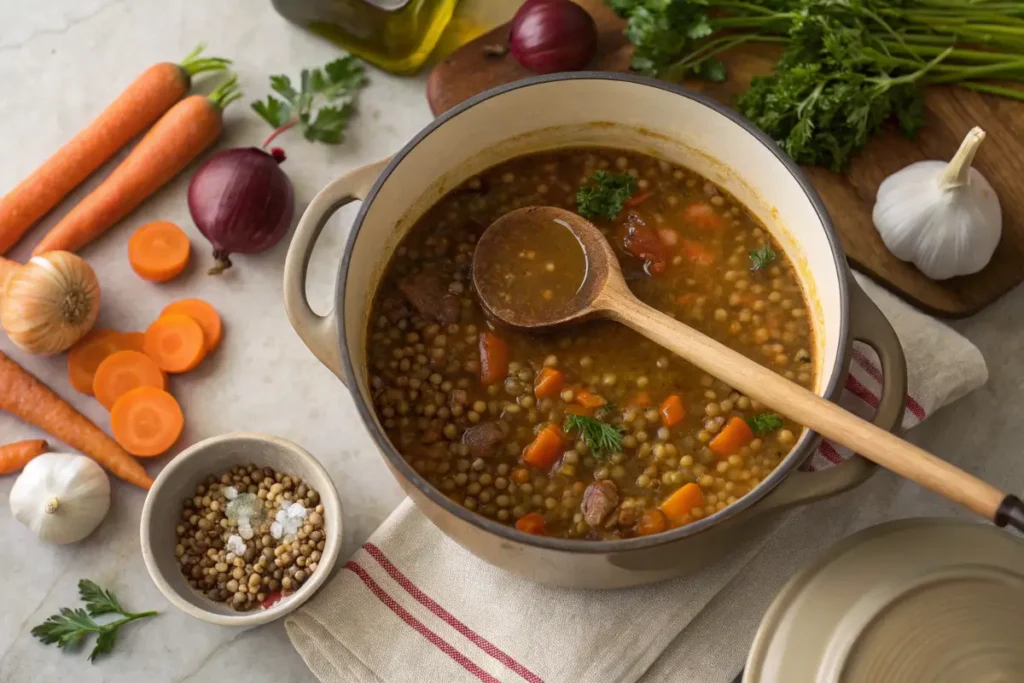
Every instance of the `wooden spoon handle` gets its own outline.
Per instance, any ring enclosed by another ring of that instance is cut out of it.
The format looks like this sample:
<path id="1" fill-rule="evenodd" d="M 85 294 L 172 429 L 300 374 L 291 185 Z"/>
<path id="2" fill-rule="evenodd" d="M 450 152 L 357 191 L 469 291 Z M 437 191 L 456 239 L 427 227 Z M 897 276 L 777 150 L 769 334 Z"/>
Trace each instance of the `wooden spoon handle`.
<path id="1" fill-rule="evenodd" d="M 641 302 L 630 293 L 608 289 L 599 304 L 607 316 L 624 324 L 752 398 L 773 407 L 776 411 L 834 441 L 848 447 L 884 467 L 970 509 L 980 515 L 1001 525 L 1009 523 L 1017 527 L 1016 514 L 1011 515 L 1006 506 L 1015 504 L 1000 490 L 935 456 L 866 421 L 703 334 Z"/>

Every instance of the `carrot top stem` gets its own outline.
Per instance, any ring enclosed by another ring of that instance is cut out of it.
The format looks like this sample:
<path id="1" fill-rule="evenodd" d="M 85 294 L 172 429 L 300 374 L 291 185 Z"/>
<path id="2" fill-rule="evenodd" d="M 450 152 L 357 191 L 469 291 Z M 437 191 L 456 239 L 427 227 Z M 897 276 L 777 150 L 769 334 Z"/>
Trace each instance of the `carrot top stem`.
<path id="1" fill-rule="evenodd" d="M 214 57 L 200 57 L 201 52 L 206 48 L 205 44 L 201 43 L 179 63 L 179 67 L 190 77 L 203 72 L 220 71 L 227 69 L 233 62 L 229 59 Z"/>
<path id="2" fill-rule="evenodd" d="M 223 110 L 234 101 L 241 98 L 244 95 L 238 90 L 237 81 L 237 74 L 232 74 L 229 78 L 218 86 L 208 97 L 212 104 L 221 110 Z"/>

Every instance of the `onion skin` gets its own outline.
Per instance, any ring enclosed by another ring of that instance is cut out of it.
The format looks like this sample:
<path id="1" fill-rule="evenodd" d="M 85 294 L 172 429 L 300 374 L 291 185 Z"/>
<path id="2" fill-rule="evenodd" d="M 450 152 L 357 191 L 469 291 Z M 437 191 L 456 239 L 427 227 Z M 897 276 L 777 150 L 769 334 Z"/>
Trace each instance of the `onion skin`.
<path id="1" fill-rule="evenodd" d="M 202 164 L 190 181 L 188 192 L 188 204 L 191 216 L 200 231 L 211 243 L 217 264 L 209 272 L 216 275 L 231 267 L 230 254 L 258 254 L 276 245 L 288 232 L 294 215 L 294 192 L 291 182 L 278 165 L 285 157 L 275 149 L 273 155 L 254 147 L 225 150 L 215 155 Z"/>
<path id="2" fill-rule="evenodd" d="M 527 0 L 516 13 L 511 24 L 509 38 L 509 48 L 514 57 L 523 67 L 540 74 L 579 70 L 585 67 L 595 55 L 597 44 L 597 33 L 595 21 L 583 8 L 570 0 Z"/>

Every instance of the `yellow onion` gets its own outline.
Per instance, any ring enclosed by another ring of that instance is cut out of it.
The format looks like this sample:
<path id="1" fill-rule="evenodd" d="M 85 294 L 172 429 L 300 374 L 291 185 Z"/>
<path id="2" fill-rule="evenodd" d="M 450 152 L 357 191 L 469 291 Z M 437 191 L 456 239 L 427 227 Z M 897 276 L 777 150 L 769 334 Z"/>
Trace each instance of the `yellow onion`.
<path id="1" fill-rule="evenodd" d="M 40 355 L 52 355 L 65 351 L 90 331 L 95 322 L 100 307 L 100 289 L 94 271 L 83 259 L 69 252 L 53 251 L 34 257 L 24 266 L 0 257 L 0 285 L 2 292 L 0 303 L 0 325 L 14 344 L 28 353 Z"/>

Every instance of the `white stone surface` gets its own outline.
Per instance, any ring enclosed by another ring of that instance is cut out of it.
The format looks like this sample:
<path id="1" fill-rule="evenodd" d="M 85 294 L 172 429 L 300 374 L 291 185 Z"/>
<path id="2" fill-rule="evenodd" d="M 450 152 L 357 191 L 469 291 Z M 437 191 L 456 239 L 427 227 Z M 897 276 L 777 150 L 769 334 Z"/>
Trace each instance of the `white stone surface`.
<path id="1" fill-rule="evenodd" d="M 172 381 L 188 419 L 180 447 L 229 430 L 261 430 L 294 440 L 319 457 L 331 473 L 346 505 L 345 558 L 362 542 L 397 503 L 401 496 L 361 425 L 346 390 L 308 352 L 288 325 L 281 302 L 281 273 L 285 244 L 262 256 L 236 259 L 236 269 L 218 280 L 204 275 L 212 259 L 189 218 L 185 202 L 186 173 L 83 254 L 95 266 L 104 290 L 100 325 L 126 330 L 142 330 L 169 301 L 186 296 L 205 297 L 223 313 L 226 331 L 222 347 L 196 372 Z M 149 580 L 138 549 L 138 520 L 144 493 L 115 481 L 111 514 L 91 538 L 71 547 L 44 546 L 0 509 L 0 537 L 4 549 L 0 572 L 0 682 L 95 683 L 270 681 L 305 683 L 313 679 L 288 642 L 280 623 L 246 631 L 209 626 L 173 610 Z M 151 63 L 179 58 L 205 40 L 210 54 L 234 57 L 247 98 L 228 110 L 224 147 L 258 144 L 269 130 L 244 105 L 267 93 L 267 75 L 325 63 L 336 50 L 282 21 L 267 0 L 0 0 L 0 192 L 6 191 L 111 100 L 129 80 Z M 990 384 L 914 430 L 910 439 L 974 473 L 1020 494 L 1024 489 L 1021 458 L 1024 370 L 1018 337 L 1024 317 L 1024 292 L 1018 289 L 973 318 L 953 325 L 980 347 L 990 367 Z M 289 133 L 279 140 L 290 156 L 286 165 L 302 208 L 323 184 L 348 170 L 391 154 L 430 119 L 421 78 L 401 79 L 374 72 L 347 142 L 339 147 L 314 146 Z M 63 653 L 35 642 L 28 630 L 63 606 L 76 604 L 76 582 L 86 576 L 114 590 L 130 608 L 161 610 L 160 617 L 125 629 L 113 655 L 90 666 L 83 653 Z M 898 516 L 964 514 L 916 486 L 881 472 L 868 485 L 817 507 L 822 523 L 839 524 L 851 531 Z M 133 228 L 155 218 L 176 221 L 193 236 L 194 262 L 185 275 L 166 285 L 143 283 L 129 270 L 124 243 Z M 324 310 L 329 304 L 344 231 L 355 209 L 348 207 L 328 227 L 315 254 L 309 286 L 311 299 Z M 13 355 L 101 426 L 108 425 L 105 409 L 69 388 L 63 359 L 30 358 L 17 351 Z M 733 623 L 728 632 L 750 634 L 750 614 L 764 611 L 771 594 L 743 605 L 715 604 L 706 610 L 707 621 Z M 709 644 L 686 640 L 707 630 L 687 629 L 658 665 L 680 670 L 680 658 Z M 20 259 L 57 218 L 98 181 L 94 178 L 40 225 L 12 255 Z M 35 430 L 0 413 L 0 443 L 39 436 Z M 873 505 L 880 492 L 898 492 L 894 506 Z M 6 499 L 13 480 L 1 478 L 0 497 Z M 155 459 L 149 468 L 154 475 L 168 458 Z M 12 352 L 5 337 L 0 349 Z"/>
<path id="2" fill-rule="evenodd" d="M 285 318 L 280 281 L 287 242 L 260 256 L 235 258 L 235 267 L 219 279 L 204 274 L 212 262 L 209 248 L 189 218 L 186 202 L 187 171 L 83 253 L 100 277 L 103 300 L 99 326 L 142 331 L 169 301 L 188 296 L 204 297 L 222 313 L 225 329 L 223 344 L 196 372 L 172 379 L 172 390 L 181 402 L 188 422 L 177 449 L 204 438 L 235 430 L 266 431 L 294 441 L 312 452 L 329 469 L 344 502 L 346 533 L 343 557 L 359 546 L 402 497 L 367 436 L 343 386 L 305 348 Z M 302 682 L 313 679 L 289 643 L 280 623 L 245 632 L 203 624 L 172 609 L 150 581 L 140 554 L 138 524 L 144 492 L 115 480 L 111 513 L 94 535 L 70 547 L 44 546 L 11 517 L 6 502 L 14 477 L 0 478 L 0 535 L 6 547 L 0 571 L 0 681 L 160 682 L 249 680 Z M 4 193 L 102 109 L 133 78 L 151 63 L 178 60 L 202 40 L 208 43 L 207 54 L 233 57 L 246 98 L 228 108 L 222 148 L 260 144 L 270 129 L 248 109 L 248 102 L 268 94 L 268 75 L 326 63 L 338 49 L 286 23 L 273 10 L 269 0 L 55 0 L 20 2 L 0 2 L 0 191 Z M 430 120 L 422 79 L 396 78 L 371 69 L 372 83 L 364 93 L 347 141 L 339 147 L 310 144 L 293 131 L 277 139 L 289 156 L 284 166 L 296 188 L 298 212 L 329 179 L 391 154 Z M 113 656 L 89 665 L 86 651 L 70 655 L 40 645 L 28 630 L 61 607 L 77 603 L 76 584 L 84 576 L 114 590 L 130 608 L 161 610 L 158 618 L 124 629 Z M 155 219 L 171 220 L 190 233 L 194 261 L 180 278 L 161 286 L 142 281 L 129 269 L 125 244 L 133 228 Z M 330 306 L 336 265 L 354 208 L 349 206 L 326 230 L 313 260 L 309 289 L 312 302 L 324 311 Z M 77 394 L 67 383 L 65 358 L 34 358 L 17 351 L 3 335 L 0 346 L 103 428 L 108 426 L 108 414 L 93 398 Z M 11 256 L 22 260 L 45 231 L 115 165 L 110 163 L 31 232 Z M 41 436 L 35 429 L 0 413 L 0 443 Z M 168 455 L 146 464 L 155 477 Z M 207 89 L 215 74 L 198 84 Z"/>

